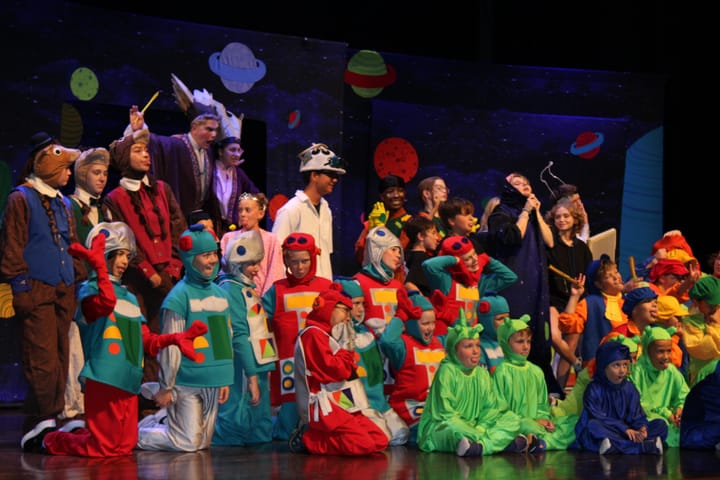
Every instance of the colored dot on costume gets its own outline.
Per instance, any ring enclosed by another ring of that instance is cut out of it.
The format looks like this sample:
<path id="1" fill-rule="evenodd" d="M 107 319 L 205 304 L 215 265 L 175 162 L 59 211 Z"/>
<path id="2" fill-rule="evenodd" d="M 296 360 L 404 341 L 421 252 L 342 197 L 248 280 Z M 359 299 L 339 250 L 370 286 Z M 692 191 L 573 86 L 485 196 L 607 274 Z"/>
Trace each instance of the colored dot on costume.
<path id="1" fill-rule="evenodd" d="M 192 237 L 188 236 L 184 236 L 180 238 L 179 245 L 180 249 L 184 251 L 188 251 L 192 249 Z"/>
<path id="2" fill-rule="evenodd" d="M 460 256 L 470 251 L 473 247 L 471 241 L 466 237 L 457 235 L 455 236 L 446 237 L 442 242 L 440 246 L 439 253 L 441 255 L 449 255 Z"/>
<path id="3" fill-rule="evenodd" d="M 282 364 L 282 371 L 285 373 L 291 373 L 293 370 L 293 366 L 292 362 L 288 361 Z"/>
<path id="4" fill-rule="evenodd" d="M 108 350 L 110 354 L 115 355 L 119 354 L 121 349 L 120 350 L 120 345 L 117 343 L 113 342 L 108 346 Z"/>

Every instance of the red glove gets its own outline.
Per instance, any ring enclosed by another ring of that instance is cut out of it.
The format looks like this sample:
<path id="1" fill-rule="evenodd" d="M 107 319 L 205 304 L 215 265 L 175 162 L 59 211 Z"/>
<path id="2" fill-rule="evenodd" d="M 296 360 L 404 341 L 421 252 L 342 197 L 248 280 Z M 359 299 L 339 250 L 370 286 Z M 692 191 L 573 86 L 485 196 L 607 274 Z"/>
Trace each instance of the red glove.
<path id="1" fill-rule="evenodd" d="M 454 325 L 458 318 L 462 304 L 457 300 L 449 297 L 441 292 L 441 291 L 437 289 L 432 293 L 431 301 L 436 313 L 436 319 L 442 321 L 448 326 Z"/>
<path id="2" fill-rule="evenodd" d="M 144 348 L 146 353 L 155 356 L 161 349 L 171 345 L 177 345 L 184 356 L 193 361 L 197 360 L 197 353 L 194 348 L 193 341 L 196 337 L 203 335 L 208 332 L 208 326 L 196 319 L 189 328 L 182 332 L 166 334 L 155 334 L 148 332 L 148 336 L 144 340 Z"/>
<path id="3" fill-rule="evenodd" d="M 106 236 L 99 234 L 93 238 L 91 245 L 91 249 L 89 250 L 79 243 L 75 242 L 69 246 L 68 251 L 73 257 L 83 260 L 89 264 L 97 273 L 98 295 L 91 297 L 87 297 L 83 302 L 83 312 L 89 323 L 101 316 L 107 316 L 114 310 L 117 300 L 113 286 L 109 278 L 109 274 L 105 257 Z"/>
<path id="4" fill-rule="evenodd" d="M 397 294 L 398 305 L 396 312 L 397 317 L 404 322 L 410 319 L 419 319 L 422 314 L 422 308 L 413 304 L 408 295 L 407 289 L 398 289 Z"/>
<path id="5" fill-rule="evenodd" d="M 107 266 L 105 256 L 105 249 L 106 239 L 104 235 L 98 234 L 93 239 L 91 245 L 91 249 L 89 250 L 79 243 L 76 242 L 69 246 L 68 252 L 74 257 L 84 260 L 95 270 L 100 274 L 102 269 L 107 274 Z"/>
<path id="6" fill-rule="evenodd" d="M 481 272 L 482 272 L 485 267 L 488 263 L 490 263 L 491 258 L 485 253 L 482 253 L 478 255 L 478 267 Z"/>

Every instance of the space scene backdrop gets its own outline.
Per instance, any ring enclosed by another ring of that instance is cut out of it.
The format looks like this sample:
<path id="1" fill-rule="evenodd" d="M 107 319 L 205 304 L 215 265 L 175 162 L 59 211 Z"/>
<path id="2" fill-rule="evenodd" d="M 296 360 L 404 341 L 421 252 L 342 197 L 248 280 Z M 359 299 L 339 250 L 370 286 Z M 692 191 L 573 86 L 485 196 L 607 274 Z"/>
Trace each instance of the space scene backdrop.
<path id="1" fill-rule="evenodd" d="M 336 274 L 351 275 L 361 267 L 355 262 L 352 248 L 373 203 L 378 200 L 377 186 L 380 176 L 394 172 L 407 180 L 408 212 L 418 211 L 417 181 L 434 174 L 444 178 L 453 195 L 472 200 L 479 218 L 485 201 L 499 192 L 505 176 L 513 170 L 526 174 L 547 211 L 551 204 L 550 190 L 562 181 L 579 186 L 594 234 L 615 227 L 618 231 L 617 261 L 626 274 L 628 257 L 644 258 L 663 231 L 663 97 L 666 78 L 653 74 L 499 65 L 351 49 L 345 43 L 227 28 L 116 12 L 59 2 L 41 9 L 19 9 L 14 2 L 3 2 L 0 13 L 7 23 L 3 35 L 14 47 L 5 49 L 6 70 L 0 79 L 5 106 L 0 133 L 0 208 L 25 163 L 32 133 L 44 130 L 58 137 L 65 146 L 77 148 L 106 147 L 123 133 L 131 104 L 143 107 L 157 91 L 161 91 L 144 115 L 151 131 L 167 135 L 188 131 L 188 122 L 172 97 L 171 73 L 191 89 L 206 90 L 235 115 L 243 114 L 244 169 L 276 206 L 303 187 L 297 154 L 314 142 L 324 143 L 347 161 L 349 168 L 328 200 L 334 214 L 335 248 L 333 263 Z M 9 347 L 0 358 L 1 401 L 17 401 L 22 394 L 8 378 L 19 356 Z M 264 228 L 272 228 L 272 218 L 268 218 Z"/>

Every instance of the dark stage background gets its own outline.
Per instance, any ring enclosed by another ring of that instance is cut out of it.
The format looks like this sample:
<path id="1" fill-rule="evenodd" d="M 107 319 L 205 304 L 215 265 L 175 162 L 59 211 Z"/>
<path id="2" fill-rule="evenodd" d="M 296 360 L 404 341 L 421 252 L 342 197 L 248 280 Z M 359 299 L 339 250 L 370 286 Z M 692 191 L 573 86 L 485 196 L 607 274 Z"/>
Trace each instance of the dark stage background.
<path id="1" fill-rule="evenodd" d="M 524 171 L 548 208 L 551 200 L 539 174 L 552 161 L 552 173 L 580 187 L 594 234 L 612 227 L 619 229 L 618 262 L 627 274 L 627 257 L 646 258 L 652 243 L 670 228 L 682 230 L 707 272 L 706 257 L 720 247 L 714 237 L 715 178 L 719 170 L 711 150 L 715 91 L 707 86 L 713 79 L 695 59 L 708 48 L 700 38 L 702 12 L 683 11 L 664 2 L 609 2 L 584 6 L 573 2 L 500 2 L 477 0 L 470 5 L 445 9 L 435 3 L 430 11 L 418 4 L 367 2 L 353 6 L 308 2 L 295 5 L 241 4 L 165 8 L 156 2 L 103 2 L 103 9 L 88 1 L 2 2 L 0 13 L 5 25 L 0 34 L 5 63 L 1 80 L 5 112 L 0 124 L 0 209 L 25 160 L 30 136 L 39 129 L 55 134 L 69 147 L 105 146 L 123 133 L 130 104 L 144 105 L 156 90 L 164 91 L 145 115 L 151 130 L 167 135 L 187 131 L 187 123 L 171 95 L 170 73 L 176 74 L 190 89 L 207 89 L 234 114 L 244 113 L 245 169 L 268 196 L 292 196 L 302 185 L 296 154 L 313 142 L 326 143 L 349 162 L 348 173 L 328 200 L 335 215 L 335 273 L 352 275 L 358 268 L 351 252 L 363 217 L 377 198 L 378 169 L 374 157 L 390 138 L 410 144 L 418 159 L 417 169 L 408 169 L 406 152 L 392 156 L 408 179 L 408 210 L 417 211 L 416 182 L 432 174 L 444 177 L 452 193 L 473 200 L 479 215 L 484 200 L 497 193 L 505 175 L 512 170 Z M 343 79 L 350 61 L 362 49 L 376 51 L 398 77 L 374 96 L 362 96 Z M 258 80 L 230 89 L 208 60 L 238 43 L 267 69 Z M 0 360 L 0 401 L 20 401 L 17 328 L 6 318 Z M 573 153 L 573 144 L 582 132 L 601 133 L 603 139 L 595 156 L 585 159 Z M 72 79 L 78 68 L 92 72 L 98 86 Z"/>

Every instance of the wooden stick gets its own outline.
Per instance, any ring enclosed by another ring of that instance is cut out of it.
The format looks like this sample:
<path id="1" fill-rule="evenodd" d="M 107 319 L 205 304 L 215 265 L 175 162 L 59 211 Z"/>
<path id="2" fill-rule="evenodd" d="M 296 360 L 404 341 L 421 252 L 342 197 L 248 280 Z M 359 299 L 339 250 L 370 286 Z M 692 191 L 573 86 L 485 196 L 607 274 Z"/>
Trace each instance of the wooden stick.
<path id="1" fill-rule="evenodd" d="M 560 270 L 556 267 L 554 265 L 550 264 L 548 268 L 557 275 L 566 280 L 574 284 L 579 287 L 582 287 L 582 285 L 578 280 L 571 277 L 571 276 Z"/>
<path id="2" fill-rule="evenodd" d="M 632 280 L 635 281 L 638 279 L 636 272 L 634 256 L 630 256 L 628 257 L 629 267 L 631 272 Z"/>
<path id="3" fill-rule="evenodd" d="M 161 92 L 161 90 L 157 90 L 159 91 L 156 91 L 147 103 L 142 109 L 141 112 L 142 113 L 144 114 L 145 112 L 149 107 L 158 97 Z"/>

